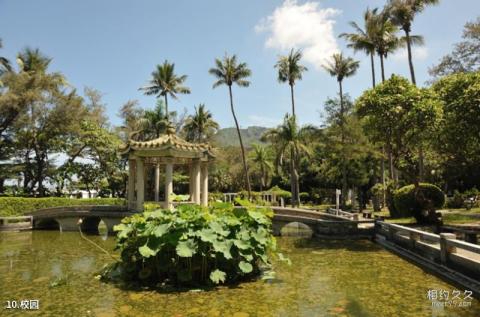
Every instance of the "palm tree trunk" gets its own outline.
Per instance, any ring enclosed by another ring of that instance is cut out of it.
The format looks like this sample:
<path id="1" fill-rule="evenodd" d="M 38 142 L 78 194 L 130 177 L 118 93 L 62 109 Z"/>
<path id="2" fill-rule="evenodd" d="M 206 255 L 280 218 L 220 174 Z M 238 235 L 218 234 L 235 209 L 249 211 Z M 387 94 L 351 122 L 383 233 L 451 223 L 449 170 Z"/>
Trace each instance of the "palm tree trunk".
<path id="1" fill-rule="evenodd" d="M 385 80 L 384 62 L 384 58 L 383 54 L 378 54 L 380 55 L 381 69 L 382 82 L 386 81 Z"/>
<path id="2" fill-rule="evenodd" d="M 296 203 L 296 207 L 299 207 L 301 202 L 300 199 L 300 195 L 299 197 L 300 192 L 299 181 L 299 175 L 296 167 L 297 165 L 295 161 L 294 166 L 294 170 L 293 170 L 295 185 L 295 191 Z"/>
<path id="3" fill-rule="evenodd" d="M 408 58 L 410 71 L 411 79 L 412 83 L 415 85 L 416 85 L 416 81 L 415 76 L 413 63 L 412 52 L 411 48 L 410 35 L 408 30 L 405 30 L 406 37 L 407 43 Z"/>
<path id="4" fill-rule="evenodd" d="M 372 79 L 372 83 L 374 89 L 376 85 L 375 71 L 374 54 L 372 51 L 370 54 L 371 64 Z"/>
<path id="5" fill-rule="evenodd" d="M 248 169 L 246 161 L 245 151 L 242 139 L 238 122 L 234 109 L 233 103 L 233 99 L 231 85 L 229 85 L 229 94 L 230 100 L 231 110 L 235 123 L 238 135 L 240 145 L 242 154 L 242 159 L 244 171 L 248 194 L 248 198 L 250 201 L 251 195 L 251 187 L 249 177 Z"/>
<path id="6" fill-rule="evenodd" d="M 341 132 L 342 158 L 342 188 L 341 201 L 342 207 L 345 207 L 346 201 L 346 197 L 348 189 L 347 184 L 347 180 L 346 161 L 346 157 L 342 154 L 344 154 L 345 146 L 345 136 L 344 127 L 345 121 L 344 114 L 343 91 L 342 83 L 343 82 L 339 81 L 340 105 L 340 126 Z"/>
<path id="7" fill-rule="evenodd" d="M 409 67 L 411 78 L 412 83 L 416 86 L 416 81 L 413 63 L 413 60 L 411 47 L 410 34 L 409 30 L 405 30 L 405 33 L 407 41 L 407 47 L 408 57 Z M 424 156 L 423 147 L 424 146 L 420 145 L 419 154 L 419 170 L 418 177 L 419 181 L 423 181 L 424 167 Z"/>
<path id="8" fill-rule="evenodd" d="M 381 187 L 383 188 L 382 193 L 382 209 L 385 205 L 386 199 L 386 186 L 385 167 L 385 149 L 383 145 L 382 146 L 382 154 L 381 165 L 382 183 L 383 186 Z"/>
<path id="9" fill-rule="evenodd" d="M 292 115 L 295 116 L 295 110 L 294 95 L 294 91 L 293 84 L 290 84 L 291 95 L 292 111 Z"/>
<path id="10" fill-rule="evenodd" d="M 298 203 L 297 190 L 296 186 L 297 184 L 297 177 L 296 179 L 297 174 L 295 166 L 294 152 L 293 147 L 290 152 L 291 152 L 290 163 L 290 175 L 291 187 L 292 199 L 291 204 L 292 202 L 292 207 L 296 207 Z"/>
<path id="11" fill-rule="evenodd" d="M 291 180 L 292 202 L 292 206 L 294 207 L 299 206 L 300 201 L 299 196 L 299 180 L 298 173 L 296 169 L 296 161 L 299 157 L 296 157 L 294 149 L 292 147 L 291 152 Z M 292 110 L 292 115 L 294 119 L 295 121 L 296 119 L 295 109 L 294 94 L 294 87 L 293 83 L 290 83 L 291 96 Z"/>
<path id="12" fill-rule="evenodd" d="M 169 119 L 168 103 L 167 94 L 164 95 L 165 104 L 166 118 L 168 122 Z"/>

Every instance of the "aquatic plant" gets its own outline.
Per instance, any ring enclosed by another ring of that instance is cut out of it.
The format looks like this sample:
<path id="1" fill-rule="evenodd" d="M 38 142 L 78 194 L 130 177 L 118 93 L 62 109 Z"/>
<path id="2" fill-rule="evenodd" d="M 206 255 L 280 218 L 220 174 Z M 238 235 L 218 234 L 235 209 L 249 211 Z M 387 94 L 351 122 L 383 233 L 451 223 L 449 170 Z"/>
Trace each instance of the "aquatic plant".
<path id="1" fill-rule="evenodd" d="M 121 253 L 121 260 L 108 267 L 103 273 L 104 278 L 118 277 L 130 281 L 139 281 L 143 284 L 152 284 L 163 283 L 175 285 L 203 285 L 235 282 L 257 276 L 263 268 L 267 272 L 271 268 L 268 255 L 275 254 L 276 242 L 271 231 L 271 219 L 274 212 L 270 209 L 251 206 L 246 202 L 239 201 L 243 206 L 235 207 L 227 203 L 216 203 L 207 208 L 196 205 L 181 205 L 173 210 L 163 210 L 147 211 L 124 219 L 121 224 L 115 227 L 117 234 L 117 248 Z M 284 259 L 283 255 L 278 255 L 279 259 Z"/>

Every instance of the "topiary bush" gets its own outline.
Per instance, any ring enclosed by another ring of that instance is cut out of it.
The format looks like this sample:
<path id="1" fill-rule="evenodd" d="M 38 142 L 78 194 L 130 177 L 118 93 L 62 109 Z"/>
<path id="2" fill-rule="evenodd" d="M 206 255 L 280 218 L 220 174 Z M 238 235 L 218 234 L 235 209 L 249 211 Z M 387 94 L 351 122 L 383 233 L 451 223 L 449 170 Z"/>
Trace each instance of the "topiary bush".
<path id="1" fill-rule="evenodd" d="M 32 211 L 45 208 L 74 206 L 83 205 L 115 205 L 122 206 L 126 204 L 126 200 L 122 198 L 99 198 L 85 199 L 69 198 L 55 197 L 37 198 L 15 197 L 0 197 L 0 216 L 20 216 Z"/>
<path id="2" fill-rule="evenodd" d="M 102 275 L 103 279 L 109 280 L 119 278 L 123 281 L 137 282 L 148 285 L 166 284 L 177 286 L 193 286 L 235 282 L 258 275 L 262 266 L 270 268 L 268 254 L 274 254 L 276 243 L 271 231 L 271 219 L 274 213 L 271 209 L 246 206 L 237 208 L 227 203 L 216 203 L 209 207 L 203 207 L 196 205 L 180 205 L 174 210 L 159 210 L 143 212 L 124 219 L 121 224 L 115 227 L 117 234 L 116 249 L 121 251 L 121 260 L 106 268 Z"/>
<path id="3" fill-rule="evenodd" d="M 428 214 L 434 212 L 435 210 L 443 207 L 445 203 L 445 196 L 441 189 L 433 184 L 425 183 L 420 183 L 417 189 L 414 184 L 405 186 L 395 191 L 393 196 L 393 200 L 395 208 L 400 217 L 415 217 L 419 223 L 427 222 Z"/>

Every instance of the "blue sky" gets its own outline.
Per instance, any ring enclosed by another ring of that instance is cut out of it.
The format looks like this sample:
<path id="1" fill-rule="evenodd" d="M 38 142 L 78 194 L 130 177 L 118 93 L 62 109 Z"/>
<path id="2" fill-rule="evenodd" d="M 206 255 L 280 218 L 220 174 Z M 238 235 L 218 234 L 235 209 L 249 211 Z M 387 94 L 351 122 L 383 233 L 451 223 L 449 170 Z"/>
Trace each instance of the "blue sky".
<path id="1" fill-rule="evenodd" d="M 234 52 L 241 61 L 247 62 L 252 71 L 250 88 L 234 88 L 234 101 L 241 126 L 259 125 L 270 126 L 277 124 L 290 108 L 289 90 L 287 85 L 278 83 L 273 66 L 279 54 L 288 52 L 292 45 L 305 51 L 305 65 L 310 69 L 296 87 L 296 107 L 300 122 L 320 125 L 324 100 L 337 93 L 337 82 L 319 67 L 325 57 L 335 50 L 342 50 L 349 55 L 353 55 L 338 34 L 351 31 L 348 21 L 361 21 L 365 7 L 382 7 L 386 1 L 372 0 L 277 1 L 269 0 L 227 1 L 223 0 L 187 1 L 67 0 L 0 0 L 0 35 L 4 46 L 0 54 L 14 61 L 17 52 L 27 46 L 38 48 L 53 59 L 51 70 L 62 72 L 73 86 L 81 92 L 85 86 L 96 88 L 103 93 L 108 115 L 113 124 L 119 124 L 118 111 L 127 100 L 137 99 L 144 108 L 154 107 L 155 97 L 142 95 L 138 89 L 147 82 L 155 66 L 167 59 L 175 64 L 178 73 L 189 75 L 186 84 L 193 92 L 189 95 L 181 95 L 179 100 L 170 103 L 170 109 L 192 111 L 195 105 L 204 102 L 222 127 L 234 126 L 228 103 L 228 95 L 225 86 L 212 90 L 213 77 L 207 73 L 215 58 Z M 464 23 L 473 20 L 480 14 L 480 0 L 441 0 L 440 5 L 429 8 L 415 19 L 413 33 L 424 35 L 426 45 L 414 51 L 417 82 L 422 83 L 429 79 L 427 69 L 452 49 L 452 44 L 459 41 Z M 371 85 L 369 59 L 359 52 L 354 57 L 362 62 L 357 76 L 345 80 L 344 90 L 355 97 Z M 408 76 L 406 54 L 402 51 L 389 58 L 386 63 L 387 76 L 393 73 Z"/>

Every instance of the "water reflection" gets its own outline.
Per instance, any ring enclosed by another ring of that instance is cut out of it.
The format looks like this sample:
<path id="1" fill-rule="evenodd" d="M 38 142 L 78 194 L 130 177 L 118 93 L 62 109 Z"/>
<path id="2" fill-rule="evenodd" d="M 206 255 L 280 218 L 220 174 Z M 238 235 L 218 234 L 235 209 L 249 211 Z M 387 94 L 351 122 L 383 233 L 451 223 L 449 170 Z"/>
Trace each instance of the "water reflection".
<path id="1" fill-rule="evenodd" d="M 94 273 L 112 259 L 81 238 L 78 233 L 61 233 L 49 231 L 17 233 L 0 233 L 0 300 L 40 299 L 41 316 L 359 316 L 479 316 L 479 301 L 473 301 L 471 308 L 433 308 L 426 296 L 428 289 L 442 289 L 451 291 L 455 288 L 368 241 L 320 241 L 285 237 L 278 239 L 279 249 L 293 261 L 292 267 L 274 262 L 278 278 L 270 282 L 257 281 L 245 283 L 234 287 L 221 287 L 212 291 L 164 293 L 146 289 L 134 290 L 123 289 L 114 285 L 102 283 L 94 278 Z M 112 239 L 99 236 L 88 237 L 107 250 L 113 250 L 114 243 Z M 22 316 L 24 311 L 9 311 L 7 316 Z"/>

